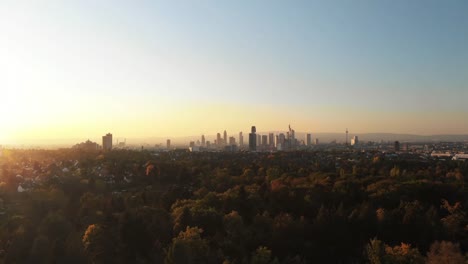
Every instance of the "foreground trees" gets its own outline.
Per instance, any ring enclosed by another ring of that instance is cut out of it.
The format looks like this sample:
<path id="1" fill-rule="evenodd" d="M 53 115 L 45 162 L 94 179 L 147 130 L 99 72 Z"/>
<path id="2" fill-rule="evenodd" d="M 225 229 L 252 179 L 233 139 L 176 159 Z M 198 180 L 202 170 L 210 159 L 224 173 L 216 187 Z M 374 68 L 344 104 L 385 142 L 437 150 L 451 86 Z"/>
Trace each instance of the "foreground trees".
<path id="1" fill-rule="evenodd" d="M 3 160 L 0 196 L 3 202 L 0 207 L 0 258 L 4 263 L 318 263 L 464 263 L 468 245 L 467 218 L 468 194 L 463 184 L 468 174 L 468 164 L 461 162 L 387 160 L 381 156 L 366 156 L 361 153 L 344 152 L 340 153 L 300 152 L 265 154 L 239 153 L 162 153 L 156 156 L 148 152 L 117 151 L 109 153 L 80 153 L 72 151 L 51 151 L 37 152 L 18 151 L 11 154 L 8 161 Z M 23 184 L 27 191 L 18 192 L 14 184 Z M 25 168 L 34 167 L 34 171 Z"/>

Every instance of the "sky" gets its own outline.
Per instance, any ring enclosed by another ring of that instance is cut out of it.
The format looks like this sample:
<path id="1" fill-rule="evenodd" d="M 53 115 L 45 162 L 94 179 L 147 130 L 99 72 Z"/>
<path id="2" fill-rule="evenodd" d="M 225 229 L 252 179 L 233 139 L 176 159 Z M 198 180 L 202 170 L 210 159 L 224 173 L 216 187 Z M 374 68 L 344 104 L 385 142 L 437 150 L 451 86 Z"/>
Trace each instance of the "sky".
<path id="1" fill-rule="evenodd" d="M 252 125 L 257 125 L 257 131 L 286 130 L 289 123 L 297 131 L 314 133 L 352 131 L 359 133 L 379 132 L 421 134 L 468 134 L 468 0 L 394 0 L 278 1 L 274 0 L 224 1 L 157 1 L 93 0 L 67 1 L 57 0 L 41 1 L 1 0 L 0 8 L 0 144 L 51 141 L 58 139 L 97 139 L 109 131 L 119 138 L 176 137 L 216 133 L 226 130 L 234 134 L 240 131 L 247 133 Z"/>

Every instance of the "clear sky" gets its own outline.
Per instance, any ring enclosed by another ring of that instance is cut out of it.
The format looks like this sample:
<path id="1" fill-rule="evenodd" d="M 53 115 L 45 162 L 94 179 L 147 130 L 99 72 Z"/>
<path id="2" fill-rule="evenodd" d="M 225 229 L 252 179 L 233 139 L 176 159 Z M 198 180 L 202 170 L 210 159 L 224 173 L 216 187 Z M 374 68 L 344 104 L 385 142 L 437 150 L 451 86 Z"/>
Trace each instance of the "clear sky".
<path id="1" fill-rule="evenodd" d="M 289 122 L 299 132 L 342 132 L 346 127 L 355 132 L 380 132 L 430 134 L 468 134 L 468 0 L 411 0 L 263 1 L 128 1 L 124 0 L 36 1 L 2 0 L 0 7 L 0 143 L 19 142 L 34 139 L 75 138 L 96 138 L 110 132 L 119 137 L 182 136 L 217 133 L 226 129 L 232 133 L 247 132 L 252 124 L 260 131 L 287 129 Z"/>

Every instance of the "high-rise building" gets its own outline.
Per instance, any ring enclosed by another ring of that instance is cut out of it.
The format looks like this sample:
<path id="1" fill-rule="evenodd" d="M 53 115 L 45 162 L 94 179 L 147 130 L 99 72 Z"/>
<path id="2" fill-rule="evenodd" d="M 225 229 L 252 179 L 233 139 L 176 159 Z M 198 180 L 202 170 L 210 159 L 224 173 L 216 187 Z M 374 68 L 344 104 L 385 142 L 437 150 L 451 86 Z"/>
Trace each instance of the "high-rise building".
<path id="1" fill-rule="evenodd" d="M 227 145 L 228 141 L 227 134 L 226 130 L 224 130 L 223 138 L 224 142 L 224 145 Z"/>
<path id="2" fill-rule="evenodd" d="M 206 144 L 205 140 L 205 136 L 203 134 L 201 137 L 201 144 L 204 148 Z"/>
<path id="3" fill-rule="evenodd" d="M 242 148 L 244 145 L 243 137 L 243 133 L 241 132 L 239 132 L 239 146 Z"/>
<path id="4" fill-rule="evenodd" d="M 171 147 L 171 140 L 169 139 L 167 139 L 166 144 L 167 149 L 170 149 Z"/>
<path id="5" fill-rule="evenodd" d="M 216 142 L 215 144 L 219 146 L 221 146 L 222 145 L 221 140 L 222 142 L 221 138 L 221 134 L 219 133 L 217 133 L 217 137 Z"/>
<path id="6" fill-rule="evenodd" d="M 261 135 L 259 135 L 261 134 L 257 135 L 257 146 L 260 146 L 261 144 Z"/>
<path id="7" fill-rule="evenodd" d="M 273 133 L 269 133 L 269 145 L 272 147 L 276 146 L 275 145 L 275 137 Z"/>
<path id="8" fill-rule="evenodd" d="M 359 144 L 358 136 L 354 136 L 351 140 L 351 145 L 353 146 Z"/>
<path id="9" fill-rule="evenodd" d="M 285 148 L 286 138 L 285 134 L 281 133 L 280 133 L 278 137 L 278 140 L 276 146 L 278 151 L 279 150 L 284 150 Z"/>
<path id="10" fill-rule="evenodd" d="M 252 151 L 256 151 L 257 142 L 256 127 L 254 126 L 252 126 L 251 131 L 251 133 L 249 133 L 249 150 Z"/>
<path id="11" fill-rule="evenodd" d="M 268 136 L 266 135 L 262 135 L 261 140 L 262 138 L 262 146 L 267 146 L 268 144 Z"/>
<path id="12" fill-rule="evenodd" d="M 314 145 L 318 145 L 319 144 L 319 140 L 320 139 L 316 138 L 314 140 Z"/>
<path id="13" fill-rule="evenodd" d="M 229 137 L 229 145 L 231 146 L 236 145 L 236 142 L 234 137 Z"/>
<path id="14" fill-rule="evenodd" d="M 195 147 L 195 142 L 194 141 L 190 141 L 189 146 L 191 148 Z"/>
<path id="15" fill-rule="evenodd" d="M 108 151 L 112 150 L 112 142 L 113 144 L 112 134 L 110 133 L 108 133 L 104 136 L 102 136 L 102 142 L 103 150 Z"/>
<path id="16" fill-rule="evenodd" d="M 305 145 L 308 146 L 312 145 L 312 137 L 310 133 L 306 134 L 306 136 Z"/>

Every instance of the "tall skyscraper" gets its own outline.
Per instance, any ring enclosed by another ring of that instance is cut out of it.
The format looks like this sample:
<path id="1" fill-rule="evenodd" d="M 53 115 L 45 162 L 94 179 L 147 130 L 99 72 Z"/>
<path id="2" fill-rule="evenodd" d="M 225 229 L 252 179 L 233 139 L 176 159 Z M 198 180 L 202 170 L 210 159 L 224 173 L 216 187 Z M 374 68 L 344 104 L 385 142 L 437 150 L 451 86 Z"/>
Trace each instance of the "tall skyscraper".
<path id="1" fill-rule="evenodd" d="M 312 143 L 312 137 L 310 133 L 308 133 L 307 135 L 306 133 L 306 137 L 305 144 L 306 146 L 310 146 Z"/>
<path id="2" fill-rule="evenodd" d="M 275 145 L 275 137 L 273 133 L 269 133 L 269 145 L 272 147 L 276 146 Z"/>
<path id="3" fill-rule="evenodd" d="M 111 133 L 108 133 L 104 136 L 102 136 L 102 142 L 103 150 L 108 151 L 112 150 L 112 145 L 113 141 L 112 137 L 113 138 Z"/>
<path id="4" fill-rule="evenodd" d="M 216 145 L 221 146 L 222 145 L 221 140 L 222 142 L 221 138 L 221 134 L 219 133 L 217 133 Z"/>
<path id="5" fill-rule="evenodd" d="M 239 132 L 239 146 L 242 148 L 244 145 L 243 137 L 243 133 L 241 132 Z"/>
<path id="6" fill-rule="evenodd" d="M 260 146 L 261 144 L 261 135 L 257 135 L 257 146 Z"/>
<path id="7" fill-rule="evenodd" d="M 251 131 L 251 133 L 249 133 L 249 150 L 252 151 L 256 151 L 257 141 L 256 131 L 256 127 L 254 126 L 252 126 Z"/>
<path id="8" fill-rule="evenodd" d="M 352 146 L 359 144 L 358 136 L 354 136 L 351 140 L 351 145 L 354 145 Z"/>
<path id="9" fill-rule="evenodd" d="M 201 144 L 204 148 L 205 146 L 206 141 L 205 143 L 205 137 L 203 134 L 201 137 Z"/>
<path id="10" fill-rule="evenodd" d="M 234 137 L 229 137 L 229 145 L 231 146 L 236 145 L 236 142 Z"/>
<path id="11" fill-rule="evenodd" d="M 169 139 L 167 139 L 166 144 L 167 149 L 170 149 L 171 147 L 171 140 Z"/>
<path id="12" fill-rule="evenodd" d="M 267 140 L 268 142 L 268 136 L 266 135 L 262 135 L 261 140 L 262 138 L 262 146 L 267 146 L 268 144 Z"/>
<path id="13" fill-rule="evenodd" d="M 224 145 L 227 145 L 228 141 L 227 134 L 226 130 L 224 130 L 223 141 L 224 139 Z"/>
<path id="14" fill-rule="evenodd" d="M 278 137 L 278 141 L 276 145 L 278 151 L 279 150 L 285 150 L 285 146 L 286 138 L 285 134 L 281 133 L 280 133 Z"/>

